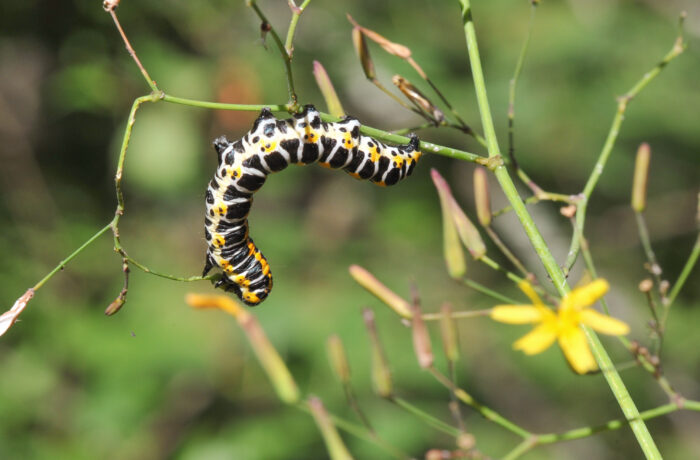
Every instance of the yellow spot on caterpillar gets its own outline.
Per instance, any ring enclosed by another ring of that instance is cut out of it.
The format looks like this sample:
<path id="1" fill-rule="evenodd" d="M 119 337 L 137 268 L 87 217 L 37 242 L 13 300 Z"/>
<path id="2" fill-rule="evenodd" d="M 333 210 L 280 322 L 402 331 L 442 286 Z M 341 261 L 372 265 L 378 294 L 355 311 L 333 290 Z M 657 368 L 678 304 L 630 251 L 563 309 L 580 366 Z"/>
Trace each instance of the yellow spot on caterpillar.
<path id="1" fill-rule="evenodd" d="M 264 276 L 268 276 L 270 272 L 270 268 L 268 264 L 264 262 L 262 272 Z"/>
<path id="2" fill-rule="evenodd" d="M 218 215 L 220 216 L 224 216 L 227 212 L 227 205 L 223 203 L 221 204 L 218 205 L 218 206 L 214 208 L 214 212 Z"/>
<path id="3" fill-rule="evenodd" d="M 267 153 L 269 153 L 275 150 L 277 146 L 277 143 L 275 142 L 268 142 L 270 143 L 265 143 L 263 146 L 264 151 Z"/>
<path id="4" fill-rule="evenodd" d="M 326 168 L 331 169 L 330 163 L 326 162 L 320 162 L 319 160 L 318 164 L 322 167 Z"/>
<path id="5" fill-rule="evenodd" d="M 386 187 L 386 183 L 383 181 L 374 182 L 377 183 L 375 184 L 382 187 Z"/>
<path id="6" fill-rule="evenodd" d="M 354 146 L 351 133 L 346 133 L 344 137 L 344 144 L 345 148 L 349 150 L 353 148 Z"/>
<path id="7" fill-rule="evenodd" d="M 213 241 L 214 246 L 218 248 L 223 247 L 225 243 L 225 240 L 223 236 L 219 234 L 215 234 L 212 241 Z"/>
<path id="8" fill-rule="evenodd" d="M 240 167 L 236 168 L 227 168 L 226 171 L 226 175 L 227 175 L 235 179 L 236 178 L 240 177 L 242 173 Z"/>
<path id="9" fill-rule="evenodd" d="M 243 294 L 243 299 L 251 303 L 259 303 L 260 301 L 259 297 L 254 293 L 249 291 L 244 293 Z"/>
<path id="10" fill-rule="evenodd" d="M 370 161 L 374 163 L 375 163 L 380 160 L 379 159 L 381 156 L 378 152 L 376 147 L 372 147 L 370 150 Z"/>
<path id="11" fill-rule="evenodd" d="M 229 275 L 231 275 L 234 273 L 233 266 L 229 264 L 228 266 L 223 267 L 223 271 Z"/>
<path id="12" fill-rule="evenodd" d="M 316 143 L 318 140 L 318 136 L 317 134 L 311 127 L 307 125 L 304 129 L 305 129 L 304 142 L 307 143 Z"/>
<path id="13" fill-rule="evenodd" d="M 239 285 L 239 286 L 248 287 L 250 284 L 250 280 L 249 280 L 242 275 L 236 275 L 233 279 L 235 283 Z"/>
<path id="14" fill-rule="evenodd" d="M 347 173 L 354 178 L 360 180 L 362 179 L 359 173 L 353 172 L 351 172 Z"/>
<path id="15" fill-rule="evenodd" d="M 403 157 L 399 156 L 397 156 L 393 158 L 395 163 L 395 166 L 399 168 L 403 165 L 404 160 Z"/>

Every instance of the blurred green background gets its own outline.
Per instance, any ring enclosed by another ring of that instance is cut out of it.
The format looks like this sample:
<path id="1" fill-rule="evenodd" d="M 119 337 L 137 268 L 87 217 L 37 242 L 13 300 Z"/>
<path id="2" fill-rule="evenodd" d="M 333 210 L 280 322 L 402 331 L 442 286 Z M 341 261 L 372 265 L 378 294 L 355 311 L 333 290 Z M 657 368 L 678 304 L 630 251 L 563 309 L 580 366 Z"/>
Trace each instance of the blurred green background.
<path id="1" fill-rule="evenodd" d="M 19 322 L 0 341 L 0 458 L 141 459 L 309 459 L 327 456 L 311 417 L 279 403 L 234 320 L 219 312 L 195 312 L 183 303 L 186 291 L 213 293 L 211 285 L 178 283 L 132 271 L 127 305 L 116 317 L 104 317 L 103 310 L 122 289 L 121 264 L 106 234 L 38 292 Z M 634 154 L 640 141 L 650 142 L 653 152 L 647 216 L 656 252 L 668 280 L 675 280 L 695 239 L 694 218 L 700 173 L 700 53 L 700 5 L 695 1 L 571 1 L 542 3 L 516 99 L 516 148 L 521 165 L 548 191 L 579 193 L 601 148 L 615 109 L 615 97 L 627 90 L 669 50 L 676 35 L 678 12 L 687 8 L 689 51 L 676 60 L 630 106 L 616 148 L 590 204 L 586 230 L 600 274 L 614 285 L 610 297 L 614 314 L 633 325 L 632 338 L 648 344 L 648 310 L 636 284 L 647 275 L 629 202 Z M 289 365 L 303 392 L 319 395 L 331 412 L 355 419 L 328 367 L 324 341 L 337 332 L 347 347 L 359 401 L 380 435 L 418 458 L 431 448 L 453 448 L 453 440 L 375 396 L 371 390 L 368 340 L 361 318 L 361 307 L 374 307 L 398 394 L 449 423 L 448 393 L 415 363 L 409 329 L 348 277 L 347 266 L 357 262 L 406 297 L 414 280 L 428 312 L 448 301 L 457 309 L 487 308 L 495 302 L 449 280 L 442 259 L 439 204 L 428 174 L 435 167 L 448 179 L 466 210 L 472 213 L 471 165 L 426 154 L 413 176 L 396 187 L 382 189 L 318 167 L 292 168 L 269 179 L 250 216 L 252 235 L 271 263 L 276 285 L 268 301 L 253 311 Z M 99 0 L 41 1 L 3 2 L 0 18 L 0 310 L 8 309 L 17 297 L 114 216 L 114 165 L 130 104 L 148 90 Z M 138 114 L 125 169 L 126 214 L 121 225 L 122 242 L 131 256 L 155 269 L 184 276 L 199 274 L 204 260 L 203 216 L 205 187 L 216 165 L 211 139 L 224 133 L 233 139 L 248 130 L 256 113 L 221 112 L 162 103 L 145 105 Z M 389 130 L 421 123 L 366 81 L 353 52 L 346 12 L 363 24 L 411 48 L 416 59 L 471 125 L 480 128 L 457 2 L 314 0 L 299 22 L 293 64 L 301 102 L 325 107 L 311 75 L 313 59 L 324 64 L 347 111 L 367 124 Z M 117 14 L 148 72 L 168 94 L 189 98 L 253 104 L 287 102 L 283 67 L 271 40 L 263 47 L 257 17 L 240 1 L 123 1 Z M 528 330 L 479 319 L 460 323 L 462 359 L 458 380 L 478 399 L 536 433 L 599 424 L 622 415 L 602 376 L 574 376 L 555 347 L 533 358 L 511 351 L 511 342 Z M 475 1 L 474 13 L 491 102 L 502 147 L 506 140 L 507 87 L 527 28 L 528 1 Z M 700 286 L 696 269 L 672 310 L 663 359 L 664 370 L 682 395 L 700 399 Z M 626 429 L 536 450 L 523 458 L 639 458 L 641 453 L 630 430 Z M 667 459 L 700 457 L 700 413 L 677 413 L 647 423 Z M 555 204 L 542 203 L 530 208 L 559 261 L 565 258 L 571 230 Z M 483 452 L 499 458 L 518 440 L 466 408 L 466 423 Z M 666 403 L 664 395 L 647 373 L 633 368 L 621 374 L 641 410 Z M 498 218 L 495 227 L 528 265 L 541 274 L 540 265 L 513 215 Z M 426 89 L 406 64 L 371 47 L 380 77 L 387 85 L 397 72 Z M 517 296 L 517 289 L 489 268 L 470 263 L 469 276 L 507 295 Z M 473 140 L 447 130 L 420 131 L 422 139 L 484 153 Z M 259 2 L 278 31 L 285 34 L 290 14 L 285 0 Z M 384 458 L 374 445 L 343 435 L 356 459 Z M 620 363 L 630 358 L 615 340 L 604 340 L 611 354 Z M 506 203 L 492 180 L 494 209 Z M 434 347 L 439 351 L 438 330 L 433 329 Z"/>

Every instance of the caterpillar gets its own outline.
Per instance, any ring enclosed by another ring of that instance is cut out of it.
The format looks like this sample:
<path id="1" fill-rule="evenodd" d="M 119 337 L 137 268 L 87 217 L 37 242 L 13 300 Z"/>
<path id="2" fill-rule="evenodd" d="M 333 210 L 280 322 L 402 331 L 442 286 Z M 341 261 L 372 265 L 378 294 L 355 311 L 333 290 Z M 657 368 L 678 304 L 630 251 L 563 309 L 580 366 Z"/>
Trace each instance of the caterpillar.
<path id="1" fill-rule="evenodd" d="M 250 237 L 247 217 L 253 201 L 253 194 L 263 186 L 269 174 L 283 170 L 290 164 L 306 165 L 317 162 L 322 166 L 333 169 L 342 169 L 355 178 L 369 180 L 380 186 L 389 186 L 410 175 L 421 155 L 418 138 L 413 134 L 408 145 L 389 146 L 375 139 L 360 134 L 360 121 L 348 116 L 338 122 L 324 123 L 313 105 L 306 105 L 302 111 L 289 119 L 276 119 L 268 108 L 263 109 L 248 133 L 232 143 L 224 135 L 213 141 L 219 166 L 206 191 L 205 239 L 208 245 L 203 276 L 216 266 L 223 271 L 223 275 L 214 285 L 235 293 L 244 303 L 253 306 L 262 302 L 272 290 L 272 276 L 268 262 Z"/>

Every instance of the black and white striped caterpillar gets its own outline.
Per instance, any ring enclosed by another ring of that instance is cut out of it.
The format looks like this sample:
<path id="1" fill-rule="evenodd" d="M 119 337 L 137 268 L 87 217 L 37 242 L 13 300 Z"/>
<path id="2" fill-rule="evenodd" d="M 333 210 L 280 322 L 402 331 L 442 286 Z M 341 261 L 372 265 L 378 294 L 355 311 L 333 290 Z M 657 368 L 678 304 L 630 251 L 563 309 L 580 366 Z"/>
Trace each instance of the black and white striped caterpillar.
<path id="1" fill-rule="evenodd" d="M 360 134 L 360 122 L 350 116 L 336 123 L 322 122 L 319 112 L 311 105 L 307 105 L 302 112 L 289 119 L 276 119 L 268 108 L 263 109 L 250 131 L 241 139 L 231 142 L 223 136 L 213 141 L 218 157 L 218 165 L 214 178 L 210 181 L 206 194 L 205 236 L 208 246 L 203 276 L 214 267 L 222 268 L 223 276 L 214 286 L 233 292 L 247 305 L 257 305 L 267 297 L 272 287 L 272 277 L 268 262 L 250 238 L 247 217 L 253 200 L 252 195 L 263 186 L 268 174 L 283 170 L 290 164 L 308 164 L 316 162 L 325 167 L 344 170 L 356 179 L 366 179 L 382 186 L 392 185 L 411 174 L 420 155 L 418 138 L 413 136 L 407 145 L 389 146 L 372 138 Z"/>

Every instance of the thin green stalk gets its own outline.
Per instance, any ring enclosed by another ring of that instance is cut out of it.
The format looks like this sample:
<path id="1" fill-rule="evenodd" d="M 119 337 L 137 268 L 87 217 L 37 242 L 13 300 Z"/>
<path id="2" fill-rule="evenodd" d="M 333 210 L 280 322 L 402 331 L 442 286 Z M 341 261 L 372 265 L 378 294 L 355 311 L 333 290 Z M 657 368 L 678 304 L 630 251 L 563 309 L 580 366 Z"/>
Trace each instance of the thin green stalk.
<path id="1" fill-rule="evenodd" d="M 515 157 L 514 140 L 515 99 L 517 82 L 522 70 L 522 69 L 534 28 L 535 18 L 538 4 L 535 2 L 531 2 L 530 15 L 527 31 L 524 42 L 521 48 L 513 75 L 509 83 L 508 120 L 508 159 L 512 165 L 521 181 L 540 199 L 551 199 L 551 197 L 556 197 L 556 201 L 565 201 L 560 198 L 566 198 L 565 195 L 549 193 L 540 188 L 520 167 Z"/>
<path id="2" fill-rule="evenodd" d="M 700 234 L 699 233 L 691 252 L 691 253 L 678 278 L 674 284 L 668 296 L 668 303 L 665 309 L 663 321 L 665 322 L 669 310 L 675 299 L 688 278 L 698 260 L 700 253 Z"/>
<path id="3" fill-rule="evenodd" d="M 471 279 L 466 278 L 461 281 L 466 285 L 477 291 L 487 295 L 491 297 L 507 304 L 517 304 L 521 303 L 509 297 L 503 295 Z"/>
<path id="4" fill-rule="evenodd" d="M 445 433 L 455 437 L 460 436 L 460 430 L 440 420 L 409 403 L 403 399 L 398 397 L 392 396 L 388 400 L 394 403 L 408 412 L 412 414 L 434 428 Z"/>
<path id="5" fill-rule="evenodd" d="M 111 16 L 128 52 L 141 72 L 142 75 L 153 92 L 159 92 L 160 90 L 154 80 L 150 76 L 138 57 L 134 49 L 131 45 L 123 29 L 122 28 L 115 11 L 113 7 L 106 10 Z"/>
<path id="6" fill-rule="evenodd" d="M 533 275 L 526 269 L 524 265 L 517 257 L 505 244 L 498 235 L 490 225 L 483 227 L 492 241 L 496 246 L 506 257 L 521 273 L 526 278 Z"/>
<path id="7" fill-rule="evenodd" d="M 285 48 L 287 55 L 291 58 L 293 51 L 293 40 L 296 28 L 300 17 L 303 12 L 310 2 L 310 0 L 305 0 L 300 7 L 293 6 L 292 11 L 292 16 L 288 30 L 286 39 L 285 44 Z"/>
<path id="8" fill-rule="evenodd" d="M 274 28 L 263 13 L 254 0 L 247 0 L 247 5 L 253 9 L 263 23 L 269 25 L 269 32 L 279 51 L 283 60 L 290 102 L 291 109 L 295 112 L 298 107 L 298 103 L 295 89 L 291 64 L 291 57 Z"/>
<path id="9" fill-rule="evenodd" d="M 292 108 L 288 105 L 268 104 L 238 104 L 222 103 L 203 101 L 181 98 L 165 94 L 163 94 L 162 100 L 166 102 L 208 109 L 244 111 L 260 111 L 264 108 L 267 108 L 274 112 L 290 112 Z"/>
<path id="10" fill-rule="evenodd" d="M 458 399 L 471 407 L 481 414 L 485 418 L 499 425 L 509 431 L 523 438 L 528 438 L 532 436 L 530 432 L 502 416 L 498 413 L 490 408 L 479 403 L 468 393 L 462 389 L 454 385 L 451 380 L 440 372 L 435 368 L 431 366 L 428 369 L 438 382 L 453 392 Z"/>
<path id="11" fill-rule="evenodd" d="M 652 247 L 648 229 L 643 213 L 634 211 L 635 218 L 641 243 L 649 264 L 649 269 L 656 282 L 657 289 L 661 284 L 661 267 L 659 265 Z M 662 303 L 666 303 L 665 299 L 662 295 Z"/>
<path id="12" fill-rule="evenodd" d="M 513 449 L 502 458 L 502 460 L 515 460 L 536 446 L 537 446 L 537 438 L 533 436 L 532 438 L 526 439 L 522 441 Z"/>
<path id="13" fill-rule="evenodd" d="M 344 419 L 336 415 L 329 413 L 332 420 L 336 427 L 359 439 L 361 439 L 379 448 L 394 458 L 402 459 L 406 459 L 410 458 L 407 454 L 382 439 L 372 435 L 365 427 Z M 305 402 L 300 402 L 292 406 L 310 415 L 310 409 Z"/>
<path id="14" fill-rule="evenodd" d="M 32 289 L 36 291 L 40 288 L 59 271 L 64 269 L 67 264 L 87 247 L 93 243 L 97 239 L 106 232 L 112 228 L 111 221 L 110 223 L 94 234 L 72 253 L 64 259 L 50 272 L 35 285 Z"/>
<path id="15" fill-rule="evenodd" d="M 484 309 L 482 310 L 460 311 L 455 311 L 451 313 L 450 317 L 454 319 L 458 319 L 478 317 L 488 316 L 491 313 L 492 309 Z M 440 321 L 443 317 L 443 313 L 426 313 L 421 315 L 422 319 L 428 321 Z"/>
<path id="16" fill-rule="evenodd" d="M 582 327 L 587 337 L 593 353 L 607 381 L 634 433 L 647 458 L 661 459 L 661 456 L 633 401 L 622 380 L 613 365 L 611 360 L 594 332 L 587 327 Z M 523 226 L 526 233 L 545 268 L 560 295 L 565 295 L 569 289 L 564 276 L 521 199 L 506 169 L 502 164 L 493 168 L 497 179 Z M 500 152 L 491 114 L 482 70 L 477 41 L 469 0 L 458 0 L 462 8 L 462 16 L 472 72 L 481 117 L 489 147 L 489 157 L 500 158 Z"/>
<path id="17" fill-rule="evenodd" d="M 583 231 L 588 203 L 592 193 L 595 188 L 615 145 L 620 128 L 624 119 L 624 115 L 629 103 L 674 59 L 680 55 L 687 47 L 681 35 L 676 40 L 671 50 L 663 57 L 661 61 L 641 78 L 634 86 L 618 99 L 617 110 L 605 142 L 582 193 L 582 198 L 578 205 L 576 216 L 576 222 L 581 234 Z M 567 274 L 575 262 L 578 255 L 580 244 L 579 240 L 574 236 L 571 243 L 565 264 L 565 273 Z"/>
<path id="18" fill-rule="evenodd" d="M 616 419 L 597 426 L 579 428 L 567 431 L 563 433 L 539 435 L 537 438 L 538 444 L 549 444 L 563 441 L 567 441 L 587 437 L 602 431 L 609 431 L 618 429 L 629 424 L 628 420 L 620 419 Z M 666 404 L 653 409 L 640 412 L 639 418 L 643 420 L 649 420 L 685 408 L 693 410 L 700 410 L 695 408 L 699 404 L 693 401 L 690 408 L 687 406 L 683 407 L 673 403 Z M 688 401 L 685 403 L 692 403 Z"/>
<path id="19" fill-rule="evenodd" d="M 205 276 L 199 276 L 181 277 L 173 275 L 162 273 L 154 270 L 138 262 L 129 256 L 124 256 L 128 263 L 138 268 L 144 272 L 155 276 L 172 280 L 177 281 L 185 282 L 189 282 L 209 280 L 217 279 L 221 275 L 217 274 L 213 274 Z"/>

